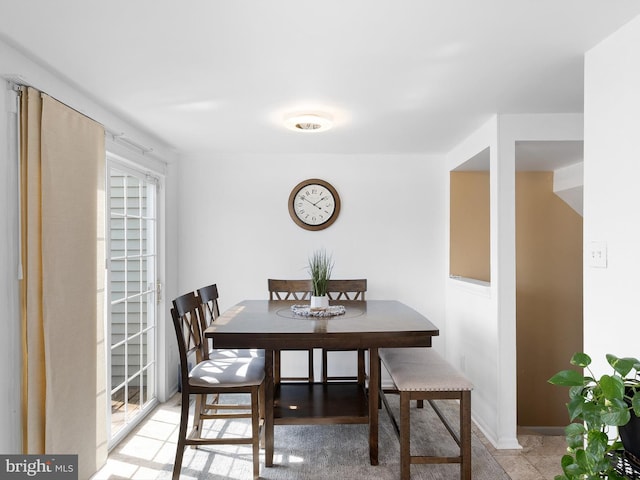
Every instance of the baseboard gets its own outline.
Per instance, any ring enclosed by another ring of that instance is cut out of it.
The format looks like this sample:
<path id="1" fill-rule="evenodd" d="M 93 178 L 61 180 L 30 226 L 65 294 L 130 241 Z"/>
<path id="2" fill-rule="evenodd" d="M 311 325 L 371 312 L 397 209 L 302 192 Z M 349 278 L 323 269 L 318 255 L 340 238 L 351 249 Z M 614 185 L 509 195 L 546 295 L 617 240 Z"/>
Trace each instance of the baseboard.
<path id="1" fill-rule="evenodd" d="M 554 436 L 565 436 L 565 428 L 567 427 L 561 426 L 518 426 L 517 428 L 518 434 L 528 435 L 527 434 L 533 435 Z"/>

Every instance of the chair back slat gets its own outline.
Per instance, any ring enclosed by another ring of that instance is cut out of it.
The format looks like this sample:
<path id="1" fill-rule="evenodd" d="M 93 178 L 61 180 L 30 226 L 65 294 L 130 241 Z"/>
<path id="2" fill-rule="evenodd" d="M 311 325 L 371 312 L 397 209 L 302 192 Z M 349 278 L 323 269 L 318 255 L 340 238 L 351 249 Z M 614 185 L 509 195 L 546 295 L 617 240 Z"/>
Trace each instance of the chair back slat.
<path id="1" fill-rule="evenodd" d="M 219 295 L 216 283 L 208 286 L 198 289 L 197 293 L 203 307 L 204 318 L 206 327 L 210 326 L 220 315 L 218 300 Z"/>
<path id="2" fill-rule="evenodd" d="M 346 301 L 365 301 L 365 293 L 367 289 L 367 279 L 329 279 L 327 287 L 327 295 L 330 300 L 337 301 L 343 300 Z M 326 383 L 331 380 L 346 381 L 351 381 L 355 380 L 364 385 L 366 375 L 364 349 L 357 349 L 357 375 L 353 376 L 331 376 L 328 372 L 328 353 L 334 349 L 322 349 L 322 382 Z"/>
<path id="3" fill-rule="evenodd" d="M 349 279 L 347 280 L 331 279 L 328 282 L 327 294 L 330 300 L 346 300 L 365 301 L 365 293 L 367 289 L 367 279 Z"/>
<path id="4" fill-rule="evenodd" d="M 270 296 L 270 300 L 295 300 L 302 301 L 309 300 L 311 296 L 312 286 L 311 280 L 288 280 L 268 279 L 268 288 Z"/>
<path id="5" fill-rule="evenodd" d="M 203 315 L 199 300 L 195 293 L 191 292 L 174 299 L 171 312 L 177 337 L 181 364 L 186 368 L 188 364 L 188 356 L 195 352 L 196 359 L 196 363 L 208 358 L 208 349 L 204 349 L 202 332 L 205 327 Z"/>

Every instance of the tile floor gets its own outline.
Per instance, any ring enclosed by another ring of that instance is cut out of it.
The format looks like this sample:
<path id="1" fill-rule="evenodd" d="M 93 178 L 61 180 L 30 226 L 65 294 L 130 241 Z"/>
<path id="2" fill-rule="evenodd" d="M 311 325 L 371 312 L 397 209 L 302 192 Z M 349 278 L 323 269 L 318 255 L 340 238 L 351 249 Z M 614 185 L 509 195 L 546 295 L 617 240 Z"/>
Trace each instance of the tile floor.
<path id="1" fill-rule="evenodd" d="M 480 433 L 479 436 L 489 451 L 503 468 L 512 480 L 553 480 L 556 475 L 562 474 L 560 463 L 561 457 L 566 453 L 566 444 L 564 435 L 542 435 L 522 430 L 517 436 L 522 449 L 518 450 L 496 450 Z"/>

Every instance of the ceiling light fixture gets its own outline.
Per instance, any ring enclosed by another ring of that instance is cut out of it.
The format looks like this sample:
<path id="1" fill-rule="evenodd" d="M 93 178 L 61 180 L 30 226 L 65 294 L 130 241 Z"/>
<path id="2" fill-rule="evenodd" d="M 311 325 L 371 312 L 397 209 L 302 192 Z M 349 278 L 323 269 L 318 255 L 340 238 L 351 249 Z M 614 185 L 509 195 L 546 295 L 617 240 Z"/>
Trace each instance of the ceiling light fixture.
<path id="1" fill-rule="evenodd" d="M 329 130 L 332 126 L 332 121 L 330 117 L 325 114 L 311 113 L 305 114 L 297 114 L 290 116 L 285 119 L 285 126 L 291 130 L 305 132 L 319 132 Z"/>

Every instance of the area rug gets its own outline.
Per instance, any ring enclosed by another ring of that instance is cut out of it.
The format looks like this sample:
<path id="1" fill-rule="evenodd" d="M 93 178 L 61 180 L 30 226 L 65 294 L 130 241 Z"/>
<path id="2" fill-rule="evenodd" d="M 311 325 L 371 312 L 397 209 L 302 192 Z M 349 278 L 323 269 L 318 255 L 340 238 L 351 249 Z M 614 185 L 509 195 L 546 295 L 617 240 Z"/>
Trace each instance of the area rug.
<path id="1" fill-rule="evenodd" d="M 276 426 L 274 436 L 275 447 L 274 467 L 264 467 L 264 454 L 261 449 L 260 478 L 278 480 L 322 479 L 333 480 L 356 479 L 397 480 L 400 474 L 398 440 L 386 411 L 382 409 L 380 413 L 379 444 L 379 466 L 369 464 L 368 425 L 334 425 Z M 94 479 L 171 479 L 179 405 L 179 400 L 158 415 L 154 415 L 157 426 L 141 427 L 130 442 L 110 454 L 111 469 L 107 468 Z M 196 449 L 186 448 L 180 479 L 206 480 L 225 479 L 252 479 L 251 447 L 234 446 L 206 446 Z M 426 401 L 424 409 L 412 408 L 412 453 L 457 455 L 457 446 Z M 477 436 L 472 434 L 472 476 L 474 480 L 509 480 L 509 477 L 490 454 Z M 446 480 L 459 478 L 459 464 L 411 465 L 411 478 L 415 480 Z M 213 422 L 207 433 L 244 436 L 249 426 L 246 421 Z M 439 401 L 438 405 L 446 416 L 452 420 L 452 425 L 457 425 L 457 404 L 453 401 Z M 398 399 L 393 394 L 389 400 L 397 415 Z M 162 425 L 167 428 L 166 439 L 161 432 Z M 128 463 L 133 470 L 125 471 Z M 150 449 L 153 441 L 160 442 Z M 169 424 L 173 431 L 167 432 Z"/>

